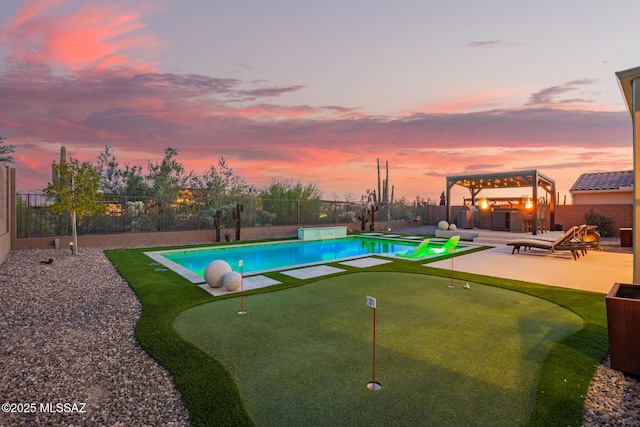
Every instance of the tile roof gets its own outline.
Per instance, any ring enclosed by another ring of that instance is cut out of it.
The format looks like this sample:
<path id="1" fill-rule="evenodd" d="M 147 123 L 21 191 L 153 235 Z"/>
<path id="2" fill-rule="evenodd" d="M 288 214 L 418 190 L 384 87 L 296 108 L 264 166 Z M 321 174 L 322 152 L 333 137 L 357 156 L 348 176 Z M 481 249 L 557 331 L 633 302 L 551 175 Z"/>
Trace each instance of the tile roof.
<path id="1" fill-rule="evenodd" d="M 583 173 L 576 181 L 571 188 L 569 192 L 578 191 L 613 190 L 624 188 L 633 187 L 634 179 L 634 173 L 633 169 L 628 171 L 609 172 L 597 173 Z"/>

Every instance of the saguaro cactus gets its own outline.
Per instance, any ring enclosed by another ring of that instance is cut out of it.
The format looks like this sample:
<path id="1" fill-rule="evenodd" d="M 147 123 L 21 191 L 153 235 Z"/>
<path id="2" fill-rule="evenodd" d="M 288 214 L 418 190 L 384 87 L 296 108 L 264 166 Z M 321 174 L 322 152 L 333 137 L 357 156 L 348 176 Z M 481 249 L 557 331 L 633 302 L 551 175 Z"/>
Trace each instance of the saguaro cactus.
<path id="1" fill-rule="evenodd" d="M 367 217 L 368 215 L 368 208 L 365 208 L 365 212 L 364 212 L 356 218 L 361 221 L 361 231 L 365 231 L 365 224 L 369 221 Z"/>
<path id="2" fill-rule="evenodd" d="M 222 211 L 220 210 L 216 210 L 214 221 L 214 224 L 216 236 L 216 242 L 220 242 L 221 240 L 221 231 Z"/>
<path id="3" fill-rule="evenodd" d="M 65 177 L 61 177 L 58 171 L 59 168 L 55 164 L 52 164 L 52 182 L 55 183 L 59 182 L 59 181 Z M 60 153 L 60 161 L 59 165 L 65 164 L 66 162 L 66 148 L 65 146 L 61 146 Z"/>
<path id="4" fill-rule="evenodd" d="M 377 195 L 381 197 L 382 195 L 381 185 L 380 174 L 380 163 L 379 158 L 376 159 L 377 163 L 377 172 L 378 182 Z M 376 197 L 374 194 L 374 202 L 377 202 Z"/>
<path id="5" fill-rule="evenodd" d="M 236 236 L 236 240 L 239 241 L 240 240 L 241 228 L 241 214 L 243 213 L 244 209 L 242 204 L 236 204 L 236 209 L 233 213 L 233 218 L 236 224 L 235 223 Z"/>
<path id="6" fill-rule="evenodd" d="M 376 205 L 370 205 L 367 210 L 367 214 L 371 219 L 370 227 L 370 231 L 375 231 L 375 215 L 378 211 L 380 206 Z"/>
<path id="7" fill-rule="evenodd" d="M 380 170 L 380 162 L 378 157 L 377 160 L 377 164 L 378 186 L 377 201 L 383 204 L 392 204 L 394 197 L 394 186 L 391 187 L 391 193 L 389 193 L 389 174 L 388 161 L 385 162 L 385 178 L 381 183 Z"/>
<path id="8" fill-rule="evenodd" d="M 380 166 L 380 162 L 378 158 L 377 159 L 378 190 L 376 201 L 376 196 L 374 191 L 374 202 L 382 205 L 383 207 L 386 206 L 386 212 L 387 220 L 390 220 L 391 216 L 391 212 L 390 207 L 393 203 L 394 197 L 394 186 L 391 186 L 391 193 L 389 193 L 389 174 L 388 161 L 385 162 L 385 177 L 381 183 Z"/>

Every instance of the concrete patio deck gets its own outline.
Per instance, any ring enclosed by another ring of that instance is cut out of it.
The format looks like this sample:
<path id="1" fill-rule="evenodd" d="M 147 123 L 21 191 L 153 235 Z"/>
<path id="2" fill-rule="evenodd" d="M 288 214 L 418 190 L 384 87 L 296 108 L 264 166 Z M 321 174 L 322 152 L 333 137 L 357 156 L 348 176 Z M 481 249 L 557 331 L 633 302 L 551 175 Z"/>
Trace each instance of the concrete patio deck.
<path id="1" fill-rule="evenodd" d="M 632 283 L 633 273 L 633 254 L 608 252 L 600 250 L 589 250 L 588 254 L 575 261 L 569 252 L 559 252 L 553 253 L 549 251 L 533 249 L 529 251 L 512 254 L 512 247 L 504 245 L 508 241 L 523 237 L 535 237 L 528 233 L 517 233 L 476 230 L 480 236 L 473 243 L 496 247 L 488 250 L 456 257 L 454 261 L 454 271 L 461 271 L 478 274 L 583 290 L 607 294 L 615 282 L 624 283 Z M 433 267 L 447 269 L 451 269 L 451 260 L 445 260 L 428 264 Z M 548 232 L 536 237 L 559 237 L 563 232 Z"/>

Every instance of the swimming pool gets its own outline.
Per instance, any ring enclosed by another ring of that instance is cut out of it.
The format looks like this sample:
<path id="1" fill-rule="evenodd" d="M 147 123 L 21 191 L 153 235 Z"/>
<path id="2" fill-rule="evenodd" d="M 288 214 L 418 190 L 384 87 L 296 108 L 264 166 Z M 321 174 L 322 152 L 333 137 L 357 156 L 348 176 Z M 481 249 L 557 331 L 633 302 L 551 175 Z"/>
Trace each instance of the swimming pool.
<path id="1" fill-rule="evenodd" d="M 338 260 L 344 260 L 373 254 L 394 257 L 397 252 L 415 249 L 419 242 L 384 239 L 356 236 L 320 241 L 290 241 L 248 244 L 180 250 L 146 252 L 152 259 L 173 270 L 195 283 L 200 283 L 204 281 L 203 276 L 204 270 L 209 263 L 214 260 L 224 260 L 231 266 L 234 271 L 240 271 L 239 260 L 243 261 L 242 274 L 250 275 L 270 271 L 279 270 L 289 267 L 314 264 Z"/>

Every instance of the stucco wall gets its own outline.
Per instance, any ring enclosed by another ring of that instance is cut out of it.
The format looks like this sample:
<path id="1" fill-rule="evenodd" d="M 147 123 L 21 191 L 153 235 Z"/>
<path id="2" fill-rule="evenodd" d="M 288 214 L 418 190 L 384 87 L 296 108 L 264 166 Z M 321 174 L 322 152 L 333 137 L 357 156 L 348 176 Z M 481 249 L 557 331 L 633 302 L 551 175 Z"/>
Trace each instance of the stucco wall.
<path id="1" fill-rule="evenodd" d="M 0 168 L 0 262 L 4 261 L 11 249 L 12 235 L 11 230 L 15 227 L 13 218 L 15 210 L 15 169 L 2 165 Z"/>
<path id="2" fill-rule="evenodd" d="M 591 205 L 606 204 L 633 204 L 633 190 L 628 191 L 602 192 L 581 192 L 572 194 L 573 204 L 577 204 L 582 205 L 587 204 Z"/>

